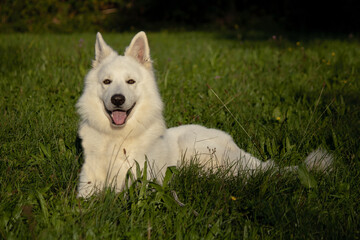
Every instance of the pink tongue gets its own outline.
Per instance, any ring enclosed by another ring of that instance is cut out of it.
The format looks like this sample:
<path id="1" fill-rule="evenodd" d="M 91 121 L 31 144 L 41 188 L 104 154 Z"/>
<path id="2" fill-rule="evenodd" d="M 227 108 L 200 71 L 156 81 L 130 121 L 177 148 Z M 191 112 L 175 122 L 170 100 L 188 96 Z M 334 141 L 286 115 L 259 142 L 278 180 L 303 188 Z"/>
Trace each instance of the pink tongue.
<path id="1" fill-rule="evenodd" d="M 126 112 L 118 111 L 113 111 L 111 115 L 113 120 L 116 125 L 120 125 L 124 124 L 127 116 Z"/>

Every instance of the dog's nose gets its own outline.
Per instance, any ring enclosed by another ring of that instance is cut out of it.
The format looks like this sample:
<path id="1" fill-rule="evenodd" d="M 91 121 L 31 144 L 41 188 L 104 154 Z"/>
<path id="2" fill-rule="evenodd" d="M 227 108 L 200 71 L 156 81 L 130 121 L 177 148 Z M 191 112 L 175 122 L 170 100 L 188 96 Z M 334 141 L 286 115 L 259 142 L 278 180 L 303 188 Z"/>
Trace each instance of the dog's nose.
<path id="1" fill-rule="evenodd" d="M 112 96 L 111 99 L 112 104 L 114 104 L 114 105 L 119 107 L 120 106 L 124 104 L 125 100 L 125 96 L 121 94 L 116 94 Z"/>

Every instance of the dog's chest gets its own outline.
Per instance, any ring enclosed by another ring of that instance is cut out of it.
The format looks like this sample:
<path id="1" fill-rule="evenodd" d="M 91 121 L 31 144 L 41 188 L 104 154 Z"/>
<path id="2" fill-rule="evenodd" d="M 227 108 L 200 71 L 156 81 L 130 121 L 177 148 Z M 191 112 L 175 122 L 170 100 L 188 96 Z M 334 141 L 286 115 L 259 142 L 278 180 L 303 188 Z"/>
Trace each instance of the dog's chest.
<path id="1" fill-rule="evenodd" d="M 117 164 L 123 164 L 123 162 L 127 162 L 128 164 L 132 165 L 134 161 L 135 160 L 141 163 L 145 160 L 145 155 L 147 154 L 146 147 L 139 145 L 139 142 L 134 142 L 130 140 L 126 140 L 112 139 L 111 138 L 104 142 L 103 149 L 103 156 L 106 156 L 108 163 L 109 161 L 116 165 Z"/>

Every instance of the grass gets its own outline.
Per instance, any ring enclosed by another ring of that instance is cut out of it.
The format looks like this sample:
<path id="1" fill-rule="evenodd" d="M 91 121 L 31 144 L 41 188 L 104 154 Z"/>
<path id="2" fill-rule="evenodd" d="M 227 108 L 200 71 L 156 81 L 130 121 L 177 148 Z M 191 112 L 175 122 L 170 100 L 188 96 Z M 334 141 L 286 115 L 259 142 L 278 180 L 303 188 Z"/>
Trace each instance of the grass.
<path id="1" fill-rule="evenodd" d="M 181 124 L 196 123 L 221 129 L 231 134 L 239 146 L 262 159 L 272 158 L 281 165 L 299 164 L 312 149 L 322 146 L 335 156 L 334 170 L 326 174 L 302 170 L 298 174 L 288 175 L 264 173 L 246 179 L 228 176 L 221 170 L 205 172 L 195 164 L 177 169 L 169 169 L 165 186 L 150 183 L 138 169 L 135 183 L 119 194 L 108 190 L 86 201 L 76 198 L 77 179 L 82 160 L 76 141 L 78 119 L 74 106 L 81 93 L 84 78 L 93 58 L 95 34 L 51 35 L 12 34 L 0 36 L 0 129 L 0 238 L 7 239 L 116 239 L 353 239 L 357 239 L 360 234 L 359 199 L 360 137 L 360 45 L 357 39 L 318 39 L 242 41 L 212 33 L 163 33 L 149 33 L 149 38 L 160 91 L 165 102 L 165 118 L 169 127 Z M 122 53 L 133 34 L 104 34 L 106 41 Z M 185 206 L 179 206 L 174 197 L 174 191 Z"/>

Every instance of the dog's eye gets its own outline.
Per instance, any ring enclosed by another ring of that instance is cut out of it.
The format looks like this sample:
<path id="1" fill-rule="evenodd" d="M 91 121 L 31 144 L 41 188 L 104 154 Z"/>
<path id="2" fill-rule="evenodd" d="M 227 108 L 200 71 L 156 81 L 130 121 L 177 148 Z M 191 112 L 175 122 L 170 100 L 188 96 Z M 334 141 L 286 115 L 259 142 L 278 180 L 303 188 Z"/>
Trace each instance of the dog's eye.
<path id="1" fill-rule="evenodd" d="M 128 84 L 134 84 L 136 81 L 132 79 L 130 79 L 126 81 Z"/>
<path id="2" fill-rule="evenodd" d="M 105 79 L 104 81 L 103 79 L 103 83 L 107 85 L 111 83 L 113 81 L 109 79 Z"/>

